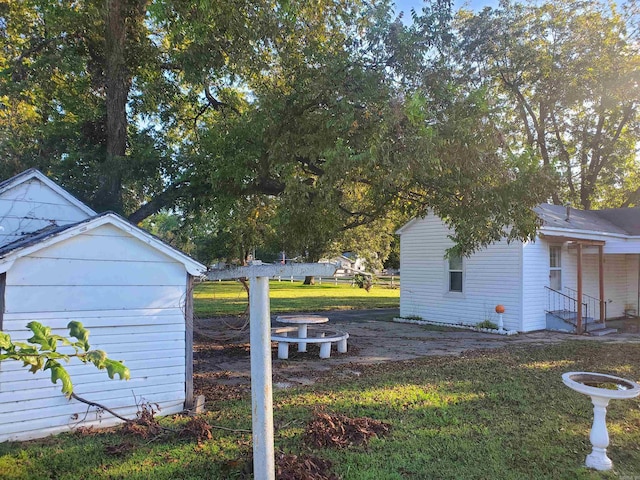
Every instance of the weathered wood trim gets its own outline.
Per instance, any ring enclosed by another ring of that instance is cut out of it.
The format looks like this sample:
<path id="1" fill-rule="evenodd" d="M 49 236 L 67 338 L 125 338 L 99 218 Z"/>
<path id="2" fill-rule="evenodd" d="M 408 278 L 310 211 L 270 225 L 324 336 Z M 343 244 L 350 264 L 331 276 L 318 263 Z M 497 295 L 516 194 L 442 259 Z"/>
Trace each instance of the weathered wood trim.
<path id="1" fill-rule="evenodd" d="M 5 305 L 5 301 L 6 279 L 6 272 L 0 274 L 0 332 L 4 329 L 3 321 L 4 317 Z"/>
<path id="2" fill-rule="evenodd" d="M 604 274 L 604 258 L 603 247 L 601 244 L 598 248 L 599 282 L 599 321 L 603 322 L 606 320 L 605 316 L 605 297 Z"/>
<path id="3" fill-rule="evenodd" d="M 542 239 L 552 242 L 558 242 L 562 243 L 567 242 L 571 242 L 570 247 L 575 247 L 575 245 L 580 244 L 584 246 L 596 246 L 605 245 L 606 242 L 603 240 L 594 240 L 579 238 L 573 236 L 567 235 L 553 235 L 540 233 L 539 236 Z"/>
<path id="4" fill-rule="evenodd" d="M 193 408 L 194 402 L 193 379 L 193 298 L 194 276 L 187 273 L 186 284 L 185 317 L 185 389 L 186 393 L 185 402 L 185 409 L 189 409 Z"/>
<path id="5" fill-rule="evenodd" d="M 578 242 L 577 247 L 577 312 L 576 333 L 581 334 L 583 333 L 583 327 L 582 323 L 583 319 L 583 310 L 582 306 L 583 290 L 583 253 L 582 244 Z"/>

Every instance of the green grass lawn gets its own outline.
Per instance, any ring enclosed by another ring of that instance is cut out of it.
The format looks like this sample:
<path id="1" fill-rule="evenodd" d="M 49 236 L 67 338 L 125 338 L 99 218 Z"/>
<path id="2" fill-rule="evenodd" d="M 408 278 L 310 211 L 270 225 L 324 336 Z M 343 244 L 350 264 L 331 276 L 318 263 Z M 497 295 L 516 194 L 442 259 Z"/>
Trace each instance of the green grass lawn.
<path id="1" fill-rule="evenodd" d="M 597 473 L 581 466 L 590 448 L 588 437 L 593 411 L 588 399 L 564 386 L 559 375 L 565 371 L 578 370 L 607 372 L 635 380 L 640 379 L 640 345 L 618 345 L 571 341 L 557 346 L 519 347 L 472 353 L 462 358 L 432 357 L 416 361 L 345 367 L 311 387 L 275 392 L 276 450 L 294 454 L 307 453 L 333 462 L 332 471 L 345 480 L 456 479 L 578 479 L 638 478 L 640 474 L 640 400 L 613 401 L 609 407 L 608 421 L 611 443 L 608 451 L 616 470 L 611 473 Z M 39 441 L 0 444 L 0 476 L 3 480 L 78 479 L 231 479 L 250 478 L 241 473 L 250 452 L 250 434 L 213 430 L 213 439 L 202 442 L 171 437 L 152 441 L 110 432 L 94 435 L 66 434 Z M 316 408 L 353 417 L 367 416 L 392 424 L 389 435 L 371 441 L 368 446 L 353 446 L 342 449 L 308 447 L 305 441 L 304 429 Z M 251 429 L 249 395 L 208 402 L 207 422 L 235 429 Z M 165 425 L 175 426 L 184 419 L 164 419 Z M 347 371 L 357 368 L 361 375 L 348 378 Z"/>
<path id="2" fill-rule="evenodd" d="M 374 286 L 368 292 L 364 289 L 344 284 L 335 285 L 327 282 L 320 285 L 304 285 L 300 282 L 279 281 L 270 281 L 271 313 L 277 313 L 342 309 L 389 308 L 399 307 L 399 289 Z M 206 282 L 196 285 L 194 292 L 194 307 L 195 315 L 201 318 L 229 315 L 238 315 L 243 313 L 247 306 L 247 295 L 242 285 L 238 282 L 226 281 L 222 282 Z"/>

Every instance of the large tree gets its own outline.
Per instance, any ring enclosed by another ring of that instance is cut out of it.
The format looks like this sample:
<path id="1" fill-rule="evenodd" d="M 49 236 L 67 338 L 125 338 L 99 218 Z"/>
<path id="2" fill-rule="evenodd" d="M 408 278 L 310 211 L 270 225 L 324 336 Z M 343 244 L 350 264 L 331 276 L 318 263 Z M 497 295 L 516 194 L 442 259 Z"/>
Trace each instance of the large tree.
<path id="1" fill-rule="evenodd" d="M 511 149 L 530 149 L 546 165 L 553 166 L 562 176 L 562 188 L 552 196 L 556 203 L 568 202 L 586 209 L 599 206 L 635 206 L 640 199 L 640 165 L 637 148 L 640 131 L 640 56 L 638 31 L 632 27 L 635 1 L 627 2 L 623 9 L 594 0 L 563 0 L 553 2 L 520 4 L 503 1 L 497 9 L 487 8 L 477 14 L 462 12 L 458 19 L 458 31 L 461 47 L 458 59 L 461 74 L 472 84 L 486 88 L 492 100 L 495 113 L 492 117 Z"/>
<path id="2" fill-rule="evenodd" d="M 528 152 L 509 152 L 495 131 L 484 89 L 466 90 L 451 73 L 448 63 L 450 4 L 446 1 L 428 4 L 409 27 L 393 17 L 389 1 L 371 5 L 358 1 L 279 2 L 154 0 L 86 0 L 78 2 L 27 0 L 2 5 L 0 29 L 2 109 L 0 116 L 4 177 L 30 165 L 44 169 L 97 209 L 116 209 L 137 223 L 165 206 L 196 222 L 208 215 L 205 231 L 243 250 L 275 233 L 279 243 L 316 259 L 340 239 L 348 243 L 365 236 L 345 233 L 369 224 L 388 225 L 404 217 L 433 210 L 456 228 L 459 250 L 469 252 L 507 234 L 519 239 L 533 234 L 536 219 L 529 208 L 545 198 L 549 177 Z M 270 228 L 257 228 L 256 212 L 268 221 Z"/>

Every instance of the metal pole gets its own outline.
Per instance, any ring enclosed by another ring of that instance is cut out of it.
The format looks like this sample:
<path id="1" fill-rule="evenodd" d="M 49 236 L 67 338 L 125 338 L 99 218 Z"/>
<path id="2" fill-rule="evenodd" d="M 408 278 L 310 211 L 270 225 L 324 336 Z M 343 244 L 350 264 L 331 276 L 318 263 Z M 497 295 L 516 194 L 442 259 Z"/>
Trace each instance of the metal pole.
<path id="1" fill-rule="evenodd" d="M 275 480 L 275 464 L 273 422 L 272 377 L 269 284 L 269 277 L 250 277 L 250 338 L 252 413 L 253 449 L 254 480 Z"/>

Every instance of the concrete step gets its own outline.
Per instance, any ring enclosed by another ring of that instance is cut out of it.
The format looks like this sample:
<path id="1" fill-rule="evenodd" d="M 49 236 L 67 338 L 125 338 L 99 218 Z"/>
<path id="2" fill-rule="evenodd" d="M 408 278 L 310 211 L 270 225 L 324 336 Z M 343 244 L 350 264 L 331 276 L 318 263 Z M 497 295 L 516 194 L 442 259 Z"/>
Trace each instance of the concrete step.
<path id="1" fill-rule="evenodd" d="M 614 328 L 601 328 L 603 329 L 591 330 L 588 333 L 592 336 L 602 336 L 610 334 L 618 333 L 618 330 Z"/>
<path id="2" fill-rule="evenodd" d="M 565 321 L 575 324 L 577 323 L 577 312 L 573 311 L 565 310 L 560 310 L 558 311 L 554 311 L 548 312 L 549 315 L 553 315 Z M 594 317 L 588 316 L 583 316 L 582 324 L 585 325 L 585 324 L 598 323 Z"/>
<path id="3" fill-rule="evenodd" d="M 549 312 L 548 315 L 552 315 L 557 317 L 560 319 L 575 325 L 577 322 L 577 312 L 571 312 L 565 311 L 567 312 Z M 582 321 L 583 325 L 585 324 L 596 323 L 596 320 L 592 317 L 583 316 Z"/>
<path id="4" fill-rule="evenodd" d="M 576 332 L 577 325 L 577 316 L 576 312 L 564 311 L 557 311 L 553 312 L 548 312 L 546 316 L 546 328 L 549 330 L 560 331 L 574 333 Z M 605 322 L 598 322 L 592 317 L 583 317 L 582 327 L 585 332 L 594 332 L 606 329 L 606 325 Z"/>
<path id="5" fill-rule="evenodd" d="M 605 322 L 592 322 L 594 323 L 583 324 L 583 327 L 585 327 L 587 331 L 592 332 L 590 331 L 595 331 L 602 330 L 607 328 Z"/>

